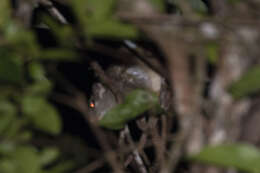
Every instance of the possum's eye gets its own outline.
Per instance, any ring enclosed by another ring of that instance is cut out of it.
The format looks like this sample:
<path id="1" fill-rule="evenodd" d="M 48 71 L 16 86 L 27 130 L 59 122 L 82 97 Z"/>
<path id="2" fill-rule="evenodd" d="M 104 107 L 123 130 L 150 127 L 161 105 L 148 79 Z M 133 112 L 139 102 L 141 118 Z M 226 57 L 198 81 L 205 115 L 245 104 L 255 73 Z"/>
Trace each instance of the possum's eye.
<path id="1" fill-rule="evenodd" d="M 88 106 L 90 107 L 88 108 L 94 109 L 95 107 L 95 102 L 94 101 L 90 101 Z"/>

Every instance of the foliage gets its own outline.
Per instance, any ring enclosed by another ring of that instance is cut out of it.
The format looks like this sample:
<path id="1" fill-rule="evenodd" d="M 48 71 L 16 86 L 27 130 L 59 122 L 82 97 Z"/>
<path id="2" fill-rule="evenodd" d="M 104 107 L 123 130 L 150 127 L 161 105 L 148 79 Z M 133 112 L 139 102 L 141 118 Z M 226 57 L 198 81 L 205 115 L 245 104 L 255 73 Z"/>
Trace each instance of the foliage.
<path id="1" fill-rule="evenodd" d="M 133 38 L 137 36 L 137 30 L 131 25 L 125 24 L 121 22 L 113 16 L 114 8 L 115 10 L 116 1 L 114 0 L 106 0 L 108 1 L 100 0 L 95 1 L 89 0 L 90 1 L 74 0 L 76 1 L 71 1 L 71 4 L 74 10 L 83 29 L 83 33 L 88 37 L 98 37 L 102 38 L 106 37 L 121 38 Z"/>
<path id="2" fill-rule="evenodd" d="M 152 108 L 159 108 L 158 97 L 156 94 L 143 90 L 134 90 L 126 97 L 124 102 L 121 104 L 119 104 L 104 115 L 104 117 L 99 121 L 99 125 L 107 128 L 116 130 L 121 129 L 125 126 L 125 124 L 131 120 L 135 119 L 136 117 L 149 110 Z"/>
<path id="3" fill-rule="evenodd" d="M 165 5 L 163 0 L 150 0 L 150 1 L 154 7 L 158 9 L 160 12 L 164 12 L 165 10 Z"/>
<path id="4" fill-rule="evenodd" d="M 260 88 L 260 78 L 259 80 L 260 72 L 260 68 L 259 66 L 255 66 L 251 68 L 250 68 L 247 73 L 242 76 L 239 80 L 235 82 L 230 86 L 229 90 L 234 98 L 238 99 L 243 97 L 248 96 L 255 93 L 259 92 Z"/>
<path id="5" fill-rule="evenodd" d="M 60 156 L 58 148 L 47 148 L 39 149 L 29 143 L 36 133 L 35 129 L 51 135 L 57 135 L 61 133 L 62 127 L 62 123 L 59 115 L 55 107 L 48 101 L 48 96 L 52 88 L 52 83 L 46 77 L 45 70 L 42 64 L 42 59 L 47 59 L 41 55 L 47 55 L 48 51 L 41 49 L 35 38 L 33 31 L 25 28 L 13 18 L 11 16 L 11 9 L 7 0 L 2 0 L 0 4 L 1 11 L 0 22 L 1 37 L 0 42 L 0 82 L 1 86 L 0 103 L 0 135 L 1 139 L 0 144 L 0 172 L 7 173 L 14 173 L 18 172 L 25 173 L 38 173 L 43 172 L 47 173 L 51 172 L 56 173 L 66 171 L 74 167 L 70 164 L 67 170 L 59 171 L 53 171 L 61 163 L 53 164 Z M 45 167 L 50 164 L 54 165 L 45 170 Z M 55 60 L 56 56 L 52 55 L 51 59 Z M 59 51 L 64 54 L 60 49 Z"/>
<path id="6" fill-rule="evenodd" d="M 251 173 L 255 173 L 260 172 L 260 167 L 259 163 L 260 159 L 260 151 L 256 147 L 246 144 L 225 144 L 227 145 L 222 145 L 205 147 L 200 153 L 191 157 L 191 159 L 201 162 L 208 163 L 225 167 L 234 168 L 238 169 L 242 171 L 246 171 Z"/>

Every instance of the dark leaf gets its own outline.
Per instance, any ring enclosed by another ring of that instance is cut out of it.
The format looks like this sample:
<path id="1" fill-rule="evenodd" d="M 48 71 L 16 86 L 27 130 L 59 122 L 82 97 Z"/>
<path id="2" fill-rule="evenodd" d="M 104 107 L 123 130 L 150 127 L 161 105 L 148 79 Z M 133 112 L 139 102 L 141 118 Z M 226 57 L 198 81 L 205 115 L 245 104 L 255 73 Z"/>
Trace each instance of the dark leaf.
<path id="1" fill-rule="evenodd" d="M 99 125 L 110 129 L 119 129 L 123 128 L 125 124 L 129 121 L 134 119 L 138 116 L 147 111 L 153 108 L 158 108 L 158 98 L 156 94 L 143 90 L 135 90 L 129 94 L 126 98 L 124 102 L 124 103 L 118 105 L 105 114 L 103 118 L 99 121 Z"/>
<path id="2" fill-rule="evenodd" d="M 248 72 L 243 75 L 240 79 L 232 84 L 229 89 L 230 92 L 235 99 L 237 99 L 256 93 L 260 91 L 260 66 L 255 66 L 251 68 L 250 68 Z"/>
<path id="3" fill-rule="evenodd" d="M 246 171 L 253 173 L 260 172 L 260 151 L 256 148 L 250 145 L 242 144 L 231 144 L 227 145 L 223 145 L 208 147 L 204 148 L 200 153 L 191 157 L 191 159 L 197 161 L 214 165 L 217 165 L 225 167 L 235 168 L 239 170 Z"/>
<path id="4" fill-rule="evenodd" d="M 60 133 L 61 132 L 62 124 L 58 113 L 55 108 L 44 99 L 44 98 L 32 96 L 25 96 L 22 101 L 23 107 L 23 111 L 31 120 L 35 127 L 41 130 L 55 135 Z"/>
<path id="5" fill-rule="evenodd" d="M 16 84 L 21 82 L 22 81 L 22 77 L 23 71 L 22 64 L 19 59 L 18 56 L 9 50 L 4 48 L 0 48 L 0 83 L 1 81 L 4 82 L 14 83 Z"/>

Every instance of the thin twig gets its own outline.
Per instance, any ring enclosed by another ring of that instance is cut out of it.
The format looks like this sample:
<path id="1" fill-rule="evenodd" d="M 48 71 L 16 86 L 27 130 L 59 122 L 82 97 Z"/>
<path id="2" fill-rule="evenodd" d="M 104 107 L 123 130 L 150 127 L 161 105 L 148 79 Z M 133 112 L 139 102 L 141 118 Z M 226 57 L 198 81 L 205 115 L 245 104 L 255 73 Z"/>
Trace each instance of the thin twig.
<path id="1" fill-rule="evenodd" d="M 148 172 L 144 164 L 139 152 L 137 147 L 134 144 L 134 142 L 131 136 L 130 131 L 127 125 L 126 125 L 123 131 L 120 132 L 124 135 L 121 136 L 124 136 L 127 140 L 129 143 L 132 150 L 132 151 L 134 158 L 135 161 L 138 166 L 140 172 L 143 173 L 148 173 Z"/>
<path id="2" fill-rule="evenodd" d="M 52 16 L 56 19 L 62 24 L 68 24 L 68 21 L 67 20 L 62 14 L 56 7 L 54 7 L 53 3 L 49 0 L 39 0 L 39 3 L 47 9 Z"/>
<path id="3" fill-rule="evenodd" d="M 151 126 L 150 128 L 153 144 L 155 146 L 156 154 L 156 163 L 160 165 L 160 167 L 164 167 L 165 165 L 165 141 L 163 141 L 161 136 L 159 135 L 157 121 L 158 123 L 158 118 L 154 117 L 151 117 L 148 122 Z"/>

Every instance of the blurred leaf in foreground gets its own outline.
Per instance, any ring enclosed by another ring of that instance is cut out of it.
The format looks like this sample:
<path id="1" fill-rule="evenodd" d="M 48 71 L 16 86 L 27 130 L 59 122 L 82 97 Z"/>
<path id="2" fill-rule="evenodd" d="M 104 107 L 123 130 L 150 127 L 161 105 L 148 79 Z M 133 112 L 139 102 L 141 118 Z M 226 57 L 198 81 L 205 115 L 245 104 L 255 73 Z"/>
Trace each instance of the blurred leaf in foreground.
<path id="1" fill-rule="evenodd" d="M 37 43 L 35 36 L 32 31 L 28 30 L 26 30 L 22 27 L 20 26 L 16 23 L 12 21 L 10 21 L 5 28 L 5 33 L 4 31 L 6 41 L 11 45 L 15 52 L 19 52 L 19 55 L 24 56 L 30 56 L 30 59 L 39 55 L 39 46 Z"/>
<path id="2" fill-rule="evenodd" d="M 15 118 L 16 111 L 16 107 L 8 101 L 6 100 L 0 100 L 0 134 L 1 136 L 3 132 L 8 128 L 9 128 L 9 127 L 11 123 Z"/>
<path id="3" fill-rule="evenodd" d="M 138 116 L 147 111 L 153 108 L 157 108 L 159 107 L 158 96 L 154 93 L 143 90 L 138 89 L 133 91 L 128 95 L 123 103 L 118 105 L 105 114 L 103 118 L 98 122 L 100 126 L 115 130 L 123 128 L 125 124 L 129 121 L 134 119 Z"/>
<path id="4" fill-rule="evenodd" d="M 52 88 L 52 83 L 48 80 L 46 76 L 44 66 L 43 68 L 42 64 L 35 62 L 33 62 L 28 65 L 28 69 L 30 76 L 34 81 L 32 84 L 27 87 L 26 88 L 26 95 L 42 96 L 46 96 L 50 91 Z"/>
<path id="5" fill-rule="evenodd" d="M 47 166 L 46 165 L 54 161 L 56 160 L 59 155 L 59 151 L 55 148 L 49 148 L 51 147 L 47 148 L 47 146 L 41 153 L 40 160 L 39 158 L 41 165 Z"/>
<path id="6" fill-rule="evenodd" d="M 70 2 L 81 24 L 85 26 L 89 19 L 90 20 L 103 20 L 106 18 L 110 18 L 115 10 L 115 0 L 94 0 L 96 1 L 90 0 L 85 1 L 79 0 L 75 0 Z"/>
<path id="7" fill-rule="evenodd" d="M 164 0 L 150 0 L 154 7 L 158 9 L 160 12 L 164 12 L 165 10 L 165 6 L 164 2 L 165 4 Z"/>
<path id="8" fill-rule="evenodd" d="M 30 118 L 35 127 L 41 130 L 54 135 L 58 134 L 61 132 L 62 124 L 58 113 L 55 108 L 44 99 L 44 98 L 32 96 L 24 96 L 22 104 L 24 113 Z"/>
<path id="9" fill-rule="evenodd" d="M 86 1 L 89 9 L 88 9 L 90 13 L 89 14 L 94 18 L 98 19 L 102 19 L 108 17 L 110 17 L 113 13 L 115 9 L 115 0 L 94 0 L 96 1 L 90 0 L 88 0 Z"/>
<path id="10" fill-rule="evenodd" d="M 26 146 L 22 147 L 18 147 L 16 151 L 14 152 L 12 157 L 13 163 L 15 167 L 16 172 L 23 173 L 39 173 L 41 169 L 41 164 L 40 164 L 38 155 L 36 149 L 32 147 Z"/>
<path id="11" fill-rule="evenodd" d="M 95 37 L 102 38 L 120 38 L 124 39 L 129 38 L 133 38 L 137 37 L 137 29 L 132 25 L 124 23 L 119 20 L 113 15 L 115 11 L 116 1 L 114 0 L 97 0 L 95 1 L 91 0 L 85 1 L 79 0 L 75 0 L 71 2 L 74 9 L 81 24 L 87 38 L 91 37 L 91 38 Z"/>
<path id="12" fill-rule="evenodd" d="M 11 12 L 10 5 L 10 1 L 8 0 L 1 0 L 0 3 L 0 9 L 1 13 L 0 18 L 0 28 L 4 27 L 7 22 L 10 21 Z"/>
<path id="13" fill-rule="evenodd" d="M 77 56 L 76 52 L 72 51 L 73 50 L 61 49 L 46 49 L 41 51 L 41 55 L 38 57 L 41 59 L 48 60 L 65 61 L 75 61 L 75 60 Z"/>
<path id="14" fill-rule="evenodd" d="M 22 77 L 23 71 L 22 64 L 19 58 L 18 59 L 18 55 L 15 54 L 9 50 L 2 47 L 1 49 L 0 47 L 0 82 L 5 82 L 14 83 L 16 84 L 21 82 L 22 81 Z"/>
<path id="15" fill-rule="evenodd" d="M 230 92 L 235 99 L 239 99 L 239 98 L 247 96 L 251 94 L 253 94 L 260 91 L 260 66 L 258 65 L 249 69 L 247 73 L 246 73 L 237 81 L 232 84 L 229 89 Z"/>
<path id="16" fill-rule="evenodd" d="M 223 145 L 208 147 L 204 148 L 199 154 L 189 157 L 193 160 L 209 164 L 216 165 L 224 167 L 236 168 L 236 169 L 249 172 L 254 173 L 260 172 L 260 150 L 250 145 L 242 144 L 231 144 L 227 145 Z"/>
<path id="17" fill-rule="evenodd" d="M 104 19 L 106 20 L 93 21 L 89 21 L 89 25 L 87 31 L 86 29 L 86 34 L 89 35 L 93 37 L 100 37 L 100 38 L 104 37 L 109 38 L 109 37 L 120 38 L 136 38 L 138 33 L 136 28 L 131 25 L 127 24 L 120 23 L 120 21 L 109 19 Z"/>

